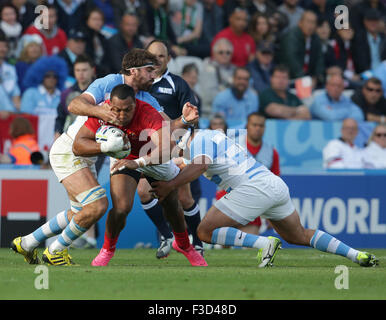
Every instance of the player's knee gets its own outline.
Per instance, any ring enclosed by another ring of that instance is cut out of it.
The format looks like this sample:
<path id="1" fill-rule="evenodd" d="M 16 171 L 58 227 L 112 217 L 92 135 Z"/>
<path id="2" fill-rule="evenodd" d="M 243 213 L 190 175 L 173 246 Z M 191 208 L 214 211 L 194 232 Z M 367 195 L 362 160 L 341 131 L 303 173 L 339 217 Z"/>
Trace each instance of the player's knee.
<path id="1" fill-rule="evenodd" d="M 211 243 L 211 239 L 212 231 L 207 229 L 204 224 L 200 223 L 200 224 L 197 228 L 196 233 L 197 231 L 197 235 L 201 241 L 203 241 L 207 243 Z"/>
<path id="2" fill-rule="evenodd" d="M 86 206 L 88 210 L 86 211 L 91 215 L 93 216 L 93 220 L 97 221 L 98 220 L 104 215 L 108 208 L 108 201 L 106 197 L 105 197 L 91 203 Z"/>
<path id="3" fill-rule="evenodd" d="M 147 202 L 151 200 L 151 195 L 149 191 L 150 191 L 149 185 L 146 183 L 139 183 L 137 187 L 137 191 L 138 195 L 140 198 L 141 202 Z"/>

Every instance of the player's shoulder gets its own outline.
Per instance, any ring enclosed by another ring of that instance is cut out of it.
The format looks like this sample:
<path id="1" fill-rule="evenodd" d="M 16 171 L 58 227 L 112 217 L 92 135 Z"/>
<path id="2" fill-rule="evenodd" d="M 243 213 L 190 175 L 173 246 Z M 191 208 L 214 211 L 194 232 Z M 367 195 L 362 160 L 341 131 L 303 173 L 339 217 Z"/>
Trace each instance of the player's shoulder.
<path id="1" fill-rule="evenodd" d="M 94 80 L 93 84 L 101 84 L 108 85 L 110 84 L 114 86 L 119 83 L 123 83 L 123 79 L 121 74 L 109 74 L 103 77 L 99 78 L 98 78 L 95 80 Z"/>

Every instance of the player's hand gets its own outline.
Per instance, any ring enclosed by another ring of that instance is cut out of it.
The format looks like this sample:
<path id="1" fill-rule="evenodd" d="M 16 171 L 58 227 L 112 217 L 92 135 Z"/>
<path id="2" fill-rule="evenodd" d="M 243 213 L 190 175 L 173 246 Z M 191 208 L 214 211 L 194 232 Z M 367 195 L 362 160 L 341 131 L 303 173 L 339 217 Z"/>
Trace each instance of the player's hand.
<path id="1" fill-rule="evenodd" d="M 105 102 L 102 106 L 98 107 L 99 113 L 98 118 L 99 118 L 106 122 L 116 125 L 121 125 L 120 121 L 118 119 L 118 114 L 112 110 L 110 105 L 106 103 Z"/>
<path id="2" fill-rule="evenodd" d="M 112 166 L 110 170 L 110 174 L 113 174 L 117 172 L 125 169 L 129 169 L 134 170 L 138 168 L 139 167 L 138 163 L 132 160 L 125 159 L 121 159 L 121 160 L 116 161 L 114 165 Z"/>
<path id="3" fill-rule="evenodd" d="M 198 108 L 189 102 L 186 102 L 183 107 L 182 114 L 186 121 L 193 124 L 197 122 L 199 118 Z"/>
<path id="4" fill-rule="evenodd" d="M 171 186 L 169 182 L 163 181 L 159 181 L 151 183 L 152 189 L 148 192 L 152 193 L 155 198 L 159 198 L 157 199 L 161 202 L 172 192 L 174 188 Z"/>
<path id="5" fill-rule="evenodd" d="M 125 143 L 124 138 L 119 132 L 117 132 L 113 135 L 108 137 L 107 141 L 103 141 L 100 145 L 101 152 L 105 153 L 110 152 L 115 152 L 123 150 L 127 147 Z"/>

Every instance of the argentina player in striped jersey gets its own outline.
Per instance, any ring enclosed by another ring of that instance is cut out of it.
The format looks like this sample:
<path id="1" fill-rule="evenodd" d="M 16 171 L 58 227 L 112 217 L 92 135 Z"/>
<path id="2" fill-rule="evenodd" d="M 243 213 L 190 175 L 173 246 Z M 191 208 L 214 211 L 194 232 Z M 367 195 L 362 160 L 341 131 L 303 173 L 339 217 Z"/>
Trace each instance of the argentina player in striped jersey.
<path id="1" fill-rule="evenodd" d="M 185 134 L 184 139 L 188 141 L 179 154 L 191 162 L 175 178 L 167 182 L 160 181 L 152 184 L 152 191 L 158 196 L 160 203 L 171 192 L 179 186 L 195 179 L 202 174 L 221 188 L 229 192 L 211 207 L 197 229 L 198 236 L 204 242 L 229 246 L 236 246 L 254 248 L 258 249 L 258 267 L 264 267 L 273 265 L 274 258 L 281 245 L 281 240 L 274 237 L 267 237 L 246 233 L 238 229 L 260 216 L 270 220 L 277 233 L 288 243 L 305 246 L 310 246 L 322 251 L 343 256 L 364 267 L 374 266 L 378 265 L 378 259 L 370 253 L 355 250 L 327 233 L 320 230 L 305 229 L 301 224 L 299 216 L 291 200 L 288 187 L 281 178 L 273 174 L 264 166 L 248 155 L 245 149 L 221 132 L 216 130 L 196 130 L 188 139 L 189 133 Z"/>

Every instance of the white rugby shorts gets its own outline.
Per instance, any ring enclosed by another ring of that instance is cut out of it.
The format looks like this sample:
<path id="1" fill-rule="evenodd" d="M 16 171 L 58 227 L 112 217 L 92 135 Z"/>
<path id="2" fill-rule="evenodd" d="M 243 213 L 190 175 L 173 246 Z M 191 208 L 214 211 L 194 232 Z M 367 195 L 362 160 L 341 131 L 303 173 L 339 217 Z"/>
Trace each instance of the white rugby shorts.
<path id="1" fill-rule="evenodd" d="M 251 178 L 241 184 L 217 201 L 214 205 L 220 211 L 241 224 L 245 225 L 253 221 L 258 217 L 274 220 L 281 220 L 293 213 L 295 208 L 291 200 L 288 187 L 282 179 L 270 172 L 263 172 Z"/>
<path id="2" fill-rule="evenodd" d="M 89 168 L 93 174 L 96 179 L 97 175 L 95 164 L 97 157 L 87 157 L 75 156 L 72 151 L 73 140 L 64 132 L 54 143 L 50 151 L 49 157 L 51 166 L 59 181 L 60 182 L 67 177 L 80 170 L 84 168 Z"/>
<path id="3" fill-rule="evenodd" d="M 139 168 L 135 170 L 139 172 L 140 172 L 147 176 L 159 181 L 169 181 L 173 179 L 177 176 L 180 171 L 180 170 L 176 164 L 172 161 L 169 161 L 163 164 L 162 164 L 144 167 L 145 168 Z M 117 159 L 110 157 L 110 168 L 113 166 L 116 161 L 118 161 Z"/>

